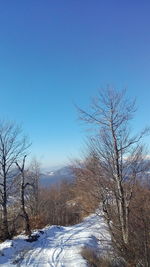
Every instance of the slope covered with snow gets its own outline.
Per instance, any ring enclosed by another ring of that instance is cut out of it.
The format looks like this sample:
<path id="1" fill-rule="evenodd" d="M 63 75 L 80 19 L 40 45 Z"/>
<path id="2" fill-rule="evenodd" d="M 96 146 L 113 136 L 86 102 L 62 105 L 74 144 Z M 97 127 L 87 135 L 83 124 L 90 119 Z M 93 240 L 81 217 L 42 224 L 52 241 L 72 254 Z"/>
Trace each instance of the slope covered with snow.
<path id="1" fill-rule="evenodd" d="M 11 241 L 6 241 L 0 245 L 0 266 L 10 267 L 11 266 L 29 266 L 33 267 L 37 266 L 42 267 L 87 267 L 86 261 L 85 261 L 80 254 L 81 250 L 84 246 L 99 248 L 103 251 L 107 250 L 108 242 L 110 238 L 108 233 L 104 222 L 102 217 L 95 215 L 91 215 L 79 224 L 67 227 L 57 226 L 49 226 L 45 228 L 39 232 L 39 237 L 37 241 L 30 243 L 25 240 L 25 236 L 21 235 Z M 98 237 L 99 241 L 96 241 Z"/>

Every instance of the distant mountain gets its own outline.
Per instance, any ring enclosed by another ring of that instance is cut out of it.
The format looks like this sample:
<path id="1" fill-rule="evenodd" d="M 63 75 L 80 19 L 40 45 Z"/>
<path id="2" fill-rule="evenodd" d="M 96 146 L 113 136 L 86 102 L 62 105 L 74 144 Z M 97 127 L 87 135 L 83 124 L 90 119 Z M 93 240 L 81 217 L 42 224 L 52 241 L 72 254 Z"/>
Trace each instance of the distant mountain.
<path id="1" fill-rule="evenodd" d="M 64 180 L 71 181 L 74 179 L 74 175 L 72 170 L 71 167 L 66 166 L 64 167 L 63 167 L 59 169 L 54 171 L 50 171 L 45 173 L 41 173 L 40 178 L 40 185 L 43 187 L 47 187 L 52 185 L 57 184 Z"/>

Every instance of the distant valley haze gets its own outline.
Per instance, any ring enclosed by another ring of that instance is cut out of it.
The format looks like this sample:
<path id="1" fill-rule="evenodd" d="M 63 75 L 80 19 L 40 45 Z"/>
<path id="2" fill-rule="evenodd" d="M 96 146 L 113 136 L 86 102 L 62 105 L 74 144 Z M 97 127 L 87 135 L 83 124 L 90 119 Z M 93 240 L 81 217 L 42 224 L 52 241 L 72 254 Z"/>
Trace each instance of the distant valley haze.
<path id="1" fill-rule="evenodd" d="M 65 166 L 61 168 L 56 170 L 44 172 L 40 173 L 40 180 L 39 180 L 41 188 L 42 187 L 47 187 L 55 184 L 55 185 L 60 183 L 64 181 L 68 181 L 69 182 L 73 181 L 74 177 L 73 171 L 72 171 L 71 167 L 67 166 Z"/>

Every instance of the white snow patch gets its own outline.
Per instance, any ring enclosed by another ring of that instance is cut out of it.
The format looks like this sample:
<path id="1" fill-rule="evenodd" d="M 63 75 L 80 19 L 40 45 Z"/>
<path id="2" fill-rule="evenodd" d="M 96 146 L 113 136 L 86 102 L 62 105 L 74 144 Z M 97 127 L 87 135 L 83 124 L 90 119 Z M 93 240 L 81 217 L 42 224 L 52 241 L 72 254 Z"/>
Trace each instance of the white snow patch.
<path id="1" fill-rule="evenodd" d="M 99 247 L 103 253 L 107 250 L 110 242 L 110 237 L 106 228 L 106 225 L 102 217 L 97 215 L 91 215 L 85 219 L 82 223 L 75 225 L 67 227 L 57 226 L 50 226 L 46 227 L 39 233 L 40 237 L 37 241 L 30 243 L 25 241 L 25 236 L 21 235 L 17 237 L 10 241 L 6 241 L 0 244 L 0 266 L 10 267 L 11 266 L 18 266 L 25 267 L 23 266 L 40 267 L 87 267 L 86 261 L 82 257 L 80 253 L 82 248 L 86 246 L 95 248 Z"/>

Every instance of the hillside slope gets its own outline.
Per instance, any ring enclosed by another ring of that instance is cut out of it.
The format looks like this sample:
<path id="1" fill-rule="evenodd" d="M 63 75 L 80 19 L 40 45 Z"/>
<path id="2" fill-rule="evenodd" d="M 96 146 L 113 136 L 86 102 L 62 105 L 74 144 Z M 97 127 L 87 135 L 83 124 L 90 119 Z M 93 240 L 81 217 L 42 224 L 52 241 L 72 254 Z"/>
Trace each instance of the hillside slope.
<path id="1" fill-rule="evenodd" d="M 73 171 L 72 171 L 71 167 L 66 166 L 61 168 L 60 169 L 44 173 L 44 172 L 40 174 L 40 186 L 44 187 L 48 187 L 55 184 L 58 184 L 64 180 L 68 181 L 69 182 L 73 181 L 74 177 Z"/>

